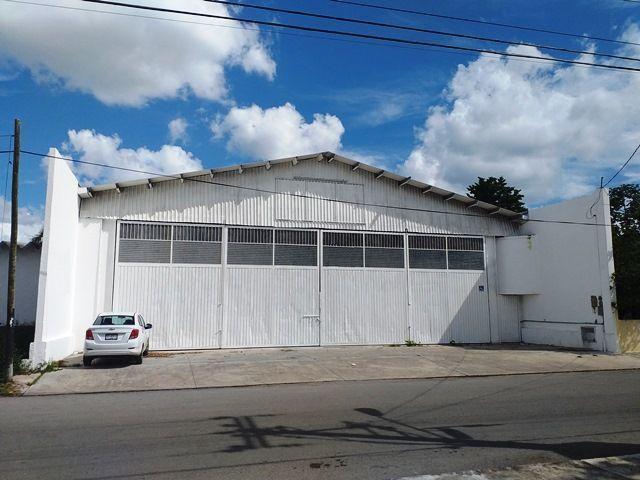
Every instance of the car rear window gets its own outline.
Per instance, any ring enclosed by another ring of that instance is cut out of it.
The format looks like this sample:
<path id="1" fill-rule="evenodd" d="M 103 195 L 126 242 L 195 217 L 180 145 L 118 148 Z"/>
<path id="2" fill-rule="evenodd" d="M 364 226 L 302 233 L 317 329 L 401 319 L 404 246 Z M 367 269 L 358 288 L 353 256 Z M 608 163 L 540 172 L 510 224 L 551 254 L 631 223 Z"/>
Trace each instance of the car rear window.
<path id="1" fill-rule="evenodd" d="M 107 315 L 103 316 L 98 316 L 93 325 L 118 325 L 116 326 L 125 325 L 135 325 L 134 319 L 132 315 Z"/>

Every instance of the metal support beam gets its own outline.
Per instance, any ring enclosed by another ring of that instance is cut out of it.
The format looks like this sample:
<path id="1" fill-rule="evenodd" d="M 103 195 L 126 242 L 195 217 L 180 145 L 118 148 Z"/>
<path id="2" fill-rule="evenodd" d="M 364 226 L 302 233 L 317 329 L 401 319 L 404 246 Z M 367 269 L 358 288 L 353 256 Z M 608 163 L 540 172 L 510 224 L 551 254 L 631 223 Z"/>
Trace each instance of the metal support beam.
<path id="1" fill-rule="evenodd" d="M 93 191 L 91 187 L 87 187 L 86 190 L 87 195 L 89 198 L 93 198 Z"/>
<path id="2" fill-rule="evenodd" d="M 479 202 L 477 199 L 470 204 L 465 207 L 468 209 L 470 209 L 476 207 L 479 203 Z"/>
<path id="3" fill-rule="evenodd" d="M 214 169 L 210 169 L 210 170 L 209 174 L 211 179 L 213 179 L 214 178 L 216 173 Z"/>
<path id="4" fill-rule="evenodd" d="M 493 210 L 488 213 L 490 215 L 494 215 L 498 213 L 501 209 L 502 208 L 498 207 L 497 208 Z"/>
<path id="5" fill-rule="evenodd" d="M 150 190 L 153 189 L 153 184 L 150 179 L 147 179 L 147 183 L 146 187 Z"/>
<path id="6" fill-rule="evenodd" d="M 361 164 L 359 162 L 357 163 L 353 166 L 352 167 L 352 171 L 355 171 L 360 168 Z"/>
<path id="7" fill-rule="evenodd" d="M 184 178 L 183 174 L 179 174 L 181 184 L 182 183 L 184 183 Z"/>
<path id="8" fill-rule="evenodd" d="M 332 152 L 328 152 L 324 154 L 324 156 L 327 160 L 328 163 L 331 163 L 335 158 L 335 154 L 332 153 Z"/>
<path id="9" fill-rule="evenodd" d="M 265 168 L 266 170 L 270 170 L 272 166 L 270 162 L 268 160 L 265 164 Z"/>
<path id="10" fill-rule="evenodd" d="M 292 165 L 294 165 L 294 166 L 298 164 L 298 158 L 296 157 L 294 157 L 292 161 Z"/>
<path id="11" fill-rule="evenodd" d="M 115 189 L 118 194 L 120 194 L 122 190 L 122 189 L 118 183 L 115 183 Z"/>
<path id="12" fill-rule="evenodd" d="M 451 194 L 446 195 L 444 198 L 445 201 L 449 201 L 453 199 L 454 198 L 456 194 L 455 193 L 451 193 Z"/>
<path id="13" fill-rule="evenodd" d="M 431 190 L 432 192 L 433 186 L 428 186 L 421 191 L 422 194 L 426 194 L 430 192 Z"/>
<path id="14" fill-rule="evenodd" d="M 398 186 L 401 187 L 405 185 L 410 181 L 412 177 L 411 178 L 410 176 L 405 178 L 398 183 Z"/>
<path id="15" fill-rule="evenodd" d="M 385 173 L 386 172 L 383 168 L 383 170 L 379 171 L 375 176 L 376 179 L 380 179 Z"/>

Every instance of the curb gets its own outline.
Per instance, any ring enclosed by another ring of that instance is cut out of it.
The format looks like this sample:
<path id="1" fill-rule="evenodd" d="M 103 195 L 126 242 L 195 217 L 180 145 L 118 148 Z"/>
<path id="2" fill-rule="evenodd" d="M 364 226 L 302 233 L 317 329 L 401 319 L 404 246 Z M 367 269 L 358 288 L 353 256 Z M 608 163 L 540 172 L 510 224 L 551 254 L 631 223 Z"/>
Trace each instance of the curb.
<path id="1" fill-rule="evenodd" d="M 423 377 L 404 377 L 382 378 L 354 379 L 340 379 L 280 382 L 268 383 L 258 383 L 231 385 L 202 386 L 165 388 L 154 388 L 123 390 L 99 390 L 87 392 L 69 392 L 37 393 L 29 393 L 31 386 L 19 396 L 36 397 L 72 395 L 80 395 L 126 393 L 159 392 L 163 392 L 193 390 L 205 390 L 229 388 L 244 388 L 267 387 L 287 385 L 309 385 L 329 383 L 337 383 L 383 381 L 437 380 L 448 379 L 452 380 L 459 379 L 482 378 L 517 376 L 561 374 L 572 373 L 589 373 L 635 371 L 640 371 L 640 367 L 627 367 L 623 368 L 595 369 L 552 370 L 541 372 L 523 372 L 505 373 L 433 376 Z"/>

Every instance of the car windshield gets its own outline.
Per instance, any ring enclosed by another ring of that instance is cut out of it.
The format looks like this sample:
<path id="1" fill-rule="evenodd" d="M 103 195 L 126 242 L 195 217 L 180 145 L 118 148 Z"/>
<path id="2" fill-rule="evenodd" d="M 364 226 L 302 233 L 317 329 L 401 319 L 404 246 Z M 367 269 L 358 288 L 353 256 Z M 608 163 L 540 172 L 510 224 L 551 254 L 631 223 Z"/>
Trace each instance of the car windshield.
<path id="1" fill-rule="evenodd" d="M 132 315 L 105 315 L 101 316 L 98 316 L 93 325 L 118 325 L 116 326 L 125 325 L 134 325 L 135 323 L 134 319 Z"/>

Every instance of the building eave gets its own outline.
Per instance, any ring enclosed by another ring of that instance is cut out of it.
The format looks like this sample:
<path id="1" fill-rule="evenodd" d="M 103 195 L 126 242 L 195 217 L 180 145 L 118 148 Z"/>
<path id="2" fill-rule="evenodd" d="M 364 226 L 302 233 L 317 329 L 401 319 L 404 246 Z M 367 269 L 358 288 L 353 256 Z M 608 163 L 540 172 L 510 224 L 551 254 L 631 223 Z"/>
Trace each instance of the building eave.
<path id="1" fill-rule="evenodd" d="M 505 217 L 514 221 L 525 221 L 522 214 L 474 199 L 474 198 L 429 184 L 404 176 L 358 161 L 330 152 L 319 152 L 306 155 L 233 165 L 196 171 L 149 177 L 89 187 L 79 187 L 78 194 L 82 199 L 91 198 L 95 193 L 116 190 L 124 191 L 132 187 L 154 185 L 165 182 L 207 176 L 211 177 L 221 173 L 234 173 L 241 174 L 247 170 L 258 168 L 268 171 L 275 165 L 287 164 L 293 167 L 300 161 L 313 159 L 317 160 L 323 158 L 331 162 L 335 161 L 347 165 L 353 170 L 370 172 L 377 179 L 386 178 L 394 181 L 398 184 L 398 188 L 414 187 L 426 195 L 434 195 L 452 201 L 460 203 L 465 207 L 470 206 L 485 213 Z"/>

